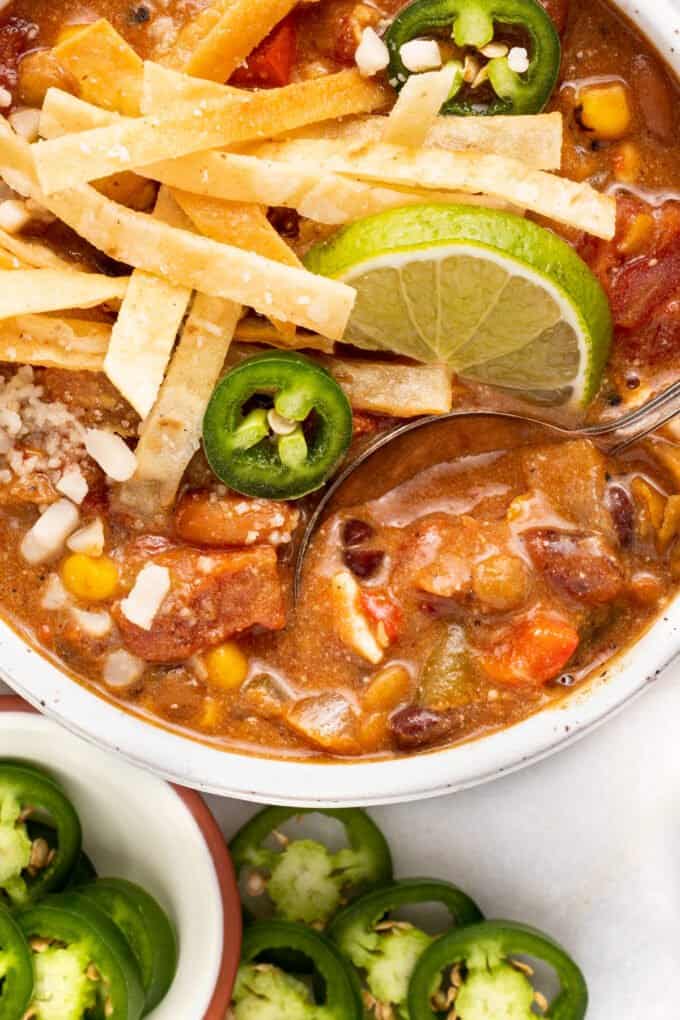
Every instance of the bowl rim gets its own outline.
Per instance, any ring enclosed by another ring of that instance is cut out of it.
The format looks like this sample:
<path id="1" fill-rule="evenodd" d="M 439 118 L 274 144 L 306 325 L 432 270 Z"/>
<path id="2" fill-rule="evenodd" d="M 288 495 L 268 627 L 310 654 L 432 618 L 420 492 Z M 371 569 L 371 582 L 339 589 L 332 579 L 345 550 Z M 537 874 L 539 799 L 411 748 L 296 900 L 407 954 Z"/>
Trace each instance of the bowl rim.
<path id="1" fill-rule="evenodd" d="M 209 853 L 220 893 L 222 906 L 222 955 L 211 1000 L 202 1020 L 223 1020 L 231 1001 L 233 987 L 240 958 L 242 931 L 242 913 L 237 881 L 233 864 L 224 836 L 215 818 L 199 792 L 172 783 L 168 784 L 196 823 Z M 40 714 L 35 707 L 17 695 L 0 693 L 0 713 L 29 714 Z"/>
<path id="2" fill-rule="evenodd" d="M 593 681 L 583 689 L 515 725 L 469 742 L 411 757 L 382 761 L 326 763 L 260 757 L 216 748 L 150 723 L 125 711 L 74 681 L 29 645 L 7 624 L 0 619 L 0 677 L 33 705 L 77 735 L 171 781 L 216 794 L 255 802 L 305 806 L 340 806 L 398 803 L 451 793 L 518 770 L 574 743 L 638 698 L 680 654 L 680 595 L 630 649 L 608 668 L 606 682 Z M 680 0 L 611 0 L 653 44 L 662 58 L 680 74 Z"/>

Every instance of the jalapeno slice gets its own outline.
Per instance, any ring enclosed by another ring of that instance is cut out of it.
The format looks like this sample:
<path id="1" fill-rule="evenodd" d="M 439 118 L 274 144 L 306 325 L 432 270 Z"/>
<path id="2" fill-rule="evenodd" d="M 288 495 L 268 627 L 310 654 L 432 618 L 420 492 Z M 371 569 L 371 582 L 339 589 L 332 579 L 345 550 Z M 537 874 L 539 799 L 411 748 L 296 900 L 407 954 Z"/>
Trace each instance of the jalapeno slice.
<path id="1" fill-rule="evenodd" d="M 551 18 L 537 0 L 415 0 L 394 19 L 385 37 L 390 56 L 389 81 L 399 90 L 410 75 L 401 55 L 401 46 L 417 38 L 434 36 L 447 41 L 462 72 L 455 75 L 452 94 L 441 109 L 444 114 L 469 115 L 529 114 L 538 113 L 546 104 L 556 84 L 561 60 L 561 47 L 559 37 Z M 468 57 L 468 66 L 477 66 L 476 80 L 466 85 L 462 71 L 462 60 Z M 518 67 L 526 64 L 526 70 L 512 69 Z M 519 58 L 519 66 L 512 56 Z"/>
<path id="2" fill-rule="evenodd" d="M 230 488 L 243 494 L 280 500 L 297 499 L 319 488 L 338 466 L 348 448 L 352 434 L 352 413 L 347 398 L 337 383 L 323 368 L 299 354 L 271 351 L 245 360 L 229 372 L 219 383 L 212 396 L 203 421 L 203 439 L 206 456 L 213 471 Z"/>
<path id="3" fill-rule="evenodd" d="M 435 1020 L 444 1013 L 453 1010 L 460 1020 L 475 1020 L 493 1015 L 512 1016 L 514 1020 L 535 1020 L 534 1003 L 552 1020 L 583 1020 L 586 1014 L 588 999 L 587 987 L 581 971 L 564 949 L 546 935 L 530 927 L 509 921 L 495 920 L 456 929 L 434 942 L 423 954 L 416 965 L 409 987 L 408 1007 L 411 1020 Z M 526 963 L 527 957 L 548 964 L 554 971 L 560 983 L 560 990 L 549 1004 L 531 983 L 532 968 Z"/>
<path id="4" fill-rule="evenodd" d="M 90 1016 L 105 1017 L 109 1020 L 140 1020 L 144 1006 L 144 996 L 139 968 L 125 938 L 111 919 L 98 906 L 76 893 L 70 892 L 45 898 L 40 904 L 19 911 L 16 919 L 32 949 L 35 986 L 29 1012 L 34 1008 L 37 1016 L 42 1016 L 41 1003 L 50 1003 L 56 999 L 60 1004 L 59 1020 L 84 1020 Z"/>
<path id="5" fill-rule="evenodd" d="M 245 891 L 252 897 L 267 892 L 274 915 L 292 921 L 301 921 L 310 924 L 325 924 L 344 902 L 358 894 L 368 886 L 389 881 L 392 877 L 392 860 L 388 845 L 382 833 L 366 813 L 358 809 L 306 809 L 271 807 L 259 812 L 236 835 L 229 846 L 238 876 L 244 878 Z M 314 813 L 335 819 L 343 826 L 349 846 L 334 852 L 314 839 L 288 839 L 278 830 L 291 818 Z M 268 840 L 279 845 L 277 849 L 266 845 Z"/>
<path id="6" fill-rule="evenodd" d="M 0 905 L 0 1020 L 18 1020 L 23 1017 L 28 1008 L 32 995 L 34 982 L 31 955 L 27 942 L 20 928 L 7 909 Z"/>
<path id="7" fill-rule="evenodd" d="M 241 960 L 233 995 L 232 1008 L 235 1020 L 280 1020 L 284 1017 L 294 1017 L 298 1020 L 362 1020 L 364 1015 L 358 979 L 331 941 L 321 934 L 303 925 L 285 921 L 273 920 L 254 923 L 244 934 Z M 268 962 L 272 958 L 278 960 L 285 958 L 300 961 L 301 969 L 296 973 L 293 966 L 282 967 Z M 306 979 L 311 970 L 313 989 L 296 975 L 301 973 Z"/>
<path id="8" fill-rule="evenodd" d="M 137 885 L 122 879 L 104 878 L 85 886 L 79 890 L 80 894 L 100 907 L 114 922 L 124 935 L 140 967 L 145 994 L 145 1004 L 144 1015 L 150 1012 L 166 995 L 173 981 L 177 967 L 177 943 L 175 933 L 167 916 L 155 899 Z"/>
<path id="9" fill-rule="evenodd" d="M 61 889 L 66 883 L 81 853 L 81 826 L 75 810 L 61 788 L 46 775 L 36 770 L 6 762 L 0 766 L 0 899 L 14 906 L 28 904 L 51 891 Z M 29 820 L 45 824 L 56 833 L 55 845 L 51 846 L 42 832 L 32 838 L 27 825 Z"/>
<path id="10" fill-rule="evenodd" d="M 335 916 L 327 932 L 341 951 L 363 974 L 369 994 L 380 1008 L 375 1014 L 406 1015 L 409 980 L 419 958 L 435 940 L 435 936 L 408 922 L 391 920 L 390 915 L 399 909 L 408 906 L 439 903 L 448 910 L 451 925 L 461 926 L 481 921 L 483 915 L 473 900 L 453 884 L 438 880 L 414 878 L 391 883 L 364 894 Z"/>

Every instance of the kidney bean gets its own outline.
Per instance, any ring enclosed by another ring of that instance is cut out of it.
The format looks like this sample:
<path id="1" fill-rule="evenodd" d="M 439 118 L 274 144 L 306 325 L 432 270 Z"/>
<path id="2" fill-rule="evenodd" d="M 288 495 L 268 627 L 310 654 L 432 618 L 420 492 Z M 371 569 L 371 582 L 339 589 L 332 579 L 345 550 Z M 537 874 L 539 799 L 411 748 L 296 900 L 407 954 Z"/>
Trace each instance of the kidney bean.
<path id="1" fill-rule="evenodd" d="M 595 605 L 609 602 L 617 597 L 622 591 L 624 580 L 622 568 L 612 550 L 600 536 L 583 532 L 571 532 L 548 528 L 526 531 L 523 537 L 533 563 L 555 589 L 588 605 Z"/>
<path id="2" fill-rule="evenodd" d="M 345 565 L 359 578 L 366 579 L 375 575 L 384 561 L 384 552 L 377 550 L 354 548 L 350 548 L 345 550 L 343 558 Z"/>
<path id="3" fill-rule="evenodd" d="M 670 144 L 675 140 L 675 123 L 671 85 L 664 71 L 654 60 L 642 53 L 635 57 L 633 64 L 633 85 L 647 127 L 651 134 L 661 141 Z"/>
<path id="4" fill-rule="evenodd" d="M 631 496 L 623 486 L 614 483 L 607 488 L 605 499 L 606 506 L 611 516 L 619 543 L 624 548 L 629 546 L 633 539 L 635 527 L 635 513 L 634 506 Z"/>
<path id="5" fill-rule="evenodd" d="M 396 745 L 402 750 L 415 750 L 426 747 L 451 737 L 454 732 L 462 726 L 462 713 L 454 711 L 438 712 L 414 705 L 409 705 L 394 714 L 390 721 L 390 728 Z"/>
<path id="6" fill-rule="evenodd" d="M 349 547 L 359 545 L 368 540 L 374 535 L 374 529 L 370 524 L 358 518 L 351 518 L 345 522 L 342 528 L 342 541 L 344 546 Z"/>

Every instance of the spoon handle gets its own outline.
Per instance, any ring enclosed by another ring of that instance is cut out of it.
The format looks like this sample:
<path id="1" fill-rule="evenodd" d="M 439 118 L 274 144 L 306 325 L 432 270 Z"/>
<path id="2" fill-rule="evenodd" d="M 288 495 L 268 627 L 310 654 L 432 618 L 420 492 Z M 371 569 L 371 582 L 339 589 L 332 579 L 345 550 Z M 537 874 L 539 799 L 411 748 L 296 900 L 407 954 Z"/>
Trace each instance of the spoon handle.
<path id="1" fill-rule="evenodd" d="M 615 422 L 584 429 L 582 433 L 594 437 L 599 436 L 603 437 L 608 436 L 610 440 L 606 445 L 612 454 L 617 454 L 632 444 L 644 438 L 669 422 L 680 413 L 680 382 L 676 382 L 646 404 Z"/>

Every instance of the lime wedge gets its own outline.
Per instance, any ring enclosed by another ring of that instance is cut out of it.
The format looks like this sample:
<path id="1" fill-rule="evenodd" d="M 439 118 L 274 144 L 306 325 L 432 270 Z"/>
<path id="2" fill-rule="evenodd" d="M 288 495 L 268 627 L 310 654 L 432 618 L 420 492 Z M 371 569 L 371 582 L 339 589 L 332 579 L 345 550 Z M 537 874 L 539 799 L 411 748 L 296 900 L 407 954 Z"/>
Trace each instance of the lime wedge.
<path id="1" fill-rule="evenodd" d="M 388 351 L 426 362 L 444 362 L 461 376 L 518 391 L 534 400 L 584 407 L 597 392 L 611 343 L 612 326 L 608 299 L 596 278 L 571 247 L 551 231 L 517 215 L 478 207 L 435 205 L 398 209 L 356 222 L 308 253 L 305 261 L 309 270 L 347 282 L 357 290 L 357 300 L 344 340 L 364 349 Z"/>

